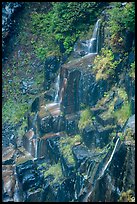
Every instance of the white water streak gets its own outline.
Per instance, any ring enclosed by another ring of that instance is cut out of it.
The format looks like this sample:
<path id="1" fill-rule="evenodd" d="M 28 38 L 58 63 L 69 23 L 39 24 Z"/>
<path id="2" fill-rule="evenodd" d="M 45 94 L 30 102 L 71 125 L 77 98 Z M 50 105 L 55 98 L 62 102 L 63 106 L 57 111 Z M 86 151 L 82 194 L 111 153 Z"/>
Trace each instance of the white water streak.
<path id="1" fill-rule="evenodd" d="M 98 31 L 99 27 L 99 23 L 100 19 L 98 19 L 95 25 L 94 30 L 92 36 L 93 37 L 89 40 L 88 49 L 89 54 L 90 53 L 96 53 L 97 55 L 98 51 L 98 42 L 99 32 Z M 95 40 L 96 42 L 96 50 L 97 51 L 93 52 L 94 44 Z"/>
<path id="2" fill-rule="evenodd" d="M 119 138 L 118 138 L 115 144 L 115 146 L 111 155 L 108 161 L 102 171 L 100 176 L 99 177 L 99 178 L 103 176 L 104 173 L 111 161 L 115 152 L 116 148 L 118 144 Z"/>
<path id="3" fill-rule="evenodd" d="M 59 96 L 60 82 L 60 74 L 58 74 L 57 79 L 55 85 L 55 90 L 56 90 L 54 102 L 57 103 L 59 100 Z"/>

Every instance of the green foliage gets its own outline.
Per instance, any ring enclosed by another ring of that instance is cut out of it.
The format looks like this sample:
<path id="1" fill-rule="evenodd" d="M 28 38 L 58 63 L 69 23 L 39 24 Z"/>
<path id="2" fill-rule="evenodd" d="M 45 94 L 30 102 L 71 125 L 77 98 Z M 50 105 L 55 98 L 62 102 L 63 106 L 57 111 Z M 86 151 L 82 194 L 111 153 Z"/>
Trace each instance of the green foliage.
<path id="1" fill-rule="evenodd" d="M 133 63 L 132 62 L 130 66 L 131 68 L 129 72 L 129 76 L 134 80 L 135 80 L 135 60 Z"/>
<path id="2" fill-rule="evenodd" d="M 2 109 L 2 118 L 3 122 L 6 122 L 8 120 L 13 124 L 18 123 L 24 116 L 24 115 L 28 109 L 29 108 L 27 103 L 15 103 L 15 101 L 11 99 L 10 99 L 6 102 L 5 103 Z"/>
<path id="3" fill-rule="evenodd" d="M 91 24 L 94 24 L 96 18 L 103 5 L 104 4 L 100 4 L 97 2 L 57 2 L 59 3 L 53 2 L 52 5 L 52 9 L 47 13 L 46 14 L 34 12 L 31 14 L 32 24 L 32 33 L 36 36 L 36 40 L 32 39 L 31 41 L 34 47 L 35 51 L 35 52 L 39 58 L 43 60 L 50 53 L 59 55 L 64 52 L 68 54 L 72 51 L 74 43 L 83 31 L 85 31 L 86 32 Z M 97 8 L 98 6 L 98 10 L 96 10 Z"/>
<path id="4" fill-rule="evenodd" d="M 130 189 L 125 192 L 122 192 L 118 201 L 121 202 L 135 202 L 135 197 L 133 195 L 133 191 Z"/>
<path id="5" fill-rule="evenodd" d="M 54 180 L 51 182 L 52 184 L 58 182 L 60 178 L 62 178 L 63 175 L 62 174 L 61 164 L 60 161 L 58 163 L 51 166 L 48 170 L 44 172 L 44 176 L 45 178 L 50 175 L 53 175 L 54 176 Z"/>
<path id="6" fill-rule="evenodd" d="M 76 143 L 80 143 L 81 141 L 81 139 L 80 135 L 76 135 L 72 137 L 62 137 L 60 140 L 60 149 L 63 155 L 67 160 L 70 164 L 75 164 L 74 157 L 73 158 L 72 148 Z"/>
<path id="7" fill-rule="evenodd" d="M 124 8 L 120 6 L 122 5 L 118 2 L 116 3 L 115 1 L 115 4 L 113 8 L 108 11 L 108 12 L 110 16 L 109 15 L 109 20 L 108 25 L 109 23 L 109 29 L 112 35 L 113 34 L 114 34 L 122 31 L 126 29 L 130 31 L 134 32 L 135 26 L 135 3 L 133 2 L 128 2 Z"/>
<path id="8" fill-rule="evenodd" d="M 88 108 L 87 108 L 81 112 L 80 118 L 78 126 L 80 130 L 83 129 L 88 125 L 92 124 L 92 117 L 93 117 L 90 109 Z"/>
<path id="9" fill-rule="evenodd" d="M 117 121 L 119 123 L 117 124 L 123 125 L 124 125 L 124 124 L 131 115 L 131 108 L 130 103 L 128 103 L 127 101 L 125 102 L 124 103 L 121 108 L 122 109 L 116 110 L 113 114 L 113 115 Z"/>
<path id="10" fill-rule="evenodd" d="M 96 76 L 96 80 L 105 79 L 105 80 L 109 78 L 114 78 L 115 73 L 115 69 L 119 62 L 120 61 L 114 61 L 114 56 L 112 51 L 106 48 L 107 49 L 103 48 L 102 47 L 100 55 L 98 55 L 96 56 L 94 61 L 93 70 Z"/>
<path id="11" fill-rule="evenodd" d="M 121 141 L 124 141 L 125 139 L 124 135 L 122 135 L 124 134 L 119 132 L 118 135 Z"/>
<path id="12" fill-rule="evenodd" d="M 109 33 L 109 35 L 107 39 L 106 38 L 106 42 L 108 45 L 113 51 L 118 53 L 123 51 L 123 49 L 125 45 L 125 31 L 127 34 L 127 30 L 129 32 L 135 32 L 135 3 L 133 2 L 127 2 L 125 6 L 121 6 L 121 2 L 115 2 L 113 3 L 109 3 L 113 6 L 111 9 L 107 10 L 108 15 L 109 13 L 109 18 L 107 24 L 107 29 Z"/>

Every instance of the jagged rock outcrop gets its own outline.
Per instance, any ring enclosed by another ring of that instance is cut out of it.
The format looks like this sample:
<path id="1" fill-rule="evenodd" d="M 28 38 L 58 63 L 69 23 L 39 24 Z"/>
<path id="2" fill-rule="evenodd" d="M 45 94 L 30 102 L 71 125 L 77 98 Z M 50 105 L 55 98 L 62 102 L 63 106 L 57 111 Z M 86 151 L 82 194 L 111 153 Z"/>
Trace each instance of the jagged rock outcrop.
<path id="1" fill-rule="evenodd" d="M 19 9 L 20 8 L 23 6 L 23 2 L 2 2 L 2 50 L 4 54 L 5 43 L 6 37 L 7 39 L 10 34 L 10 30 L 13 25 L 13 19 L 14 15 Z"/>

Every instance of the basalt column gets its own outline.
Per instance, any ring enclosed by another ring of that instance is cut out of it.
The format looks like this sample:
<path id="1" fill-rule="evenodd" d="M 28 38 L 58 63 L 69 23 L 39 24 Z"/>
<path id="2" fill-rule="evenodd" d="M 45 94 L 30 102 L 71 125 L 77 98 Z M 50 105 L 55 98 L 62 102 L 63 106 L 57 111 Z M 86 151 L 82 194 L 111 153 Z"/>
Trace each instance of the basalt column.
<path id="1" fill-rule="evenodd" d="M 79 111 L 79 84 L 81 73 L 79 70 L 74 70 L 76 69 L 71 70 L 63 69 L 61 71 L 61 85 L 60 96 L 61 110 L 66 114 L 70 114 Z"/>

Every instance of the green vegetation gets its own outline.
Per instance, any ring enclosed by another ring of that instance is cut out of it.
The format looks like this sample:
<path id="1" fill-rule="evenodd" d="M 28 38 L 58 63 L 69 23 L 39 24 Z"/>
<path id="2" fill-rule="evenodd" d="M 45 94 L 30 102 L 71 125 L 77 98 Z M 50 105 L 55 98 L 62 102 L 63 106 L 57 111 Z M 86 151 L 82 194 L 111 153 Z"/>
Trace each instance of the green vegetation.
<path id="1" fill-rule="evenodd" d="M 101 51 L 100 55 L 98 55 L 96 56 L 94 61 L 93 70 L 96 76 L 96 80 L 104 79 L 105 80 L 109 78 L 112 78 L 113 79 L 115 75 L 115 69 L 116 67 L 119 63 L 119 61 L 114 61 L 114 55 L 112 51 L 108 49 L 102 48 Z"/>
<path id="2" fill-rule="evenodd" d="M 71 137 L 73 136 L 69 137 L 67 136 L 68 137 L 64 137 L 60 138 L 60 144 L 59 142 L 60 148 L 60 149 L 63 155 L 67 160 L 70 164 L 75 164 L 75 162 L 72 151 L 72 147 L 76 144 L 81 142 L 81 138 L 80 135 L 74 135 L 76 136 Z"/>
<path id="3" fill-rule="evenodd" d="M 130 66 L 131 68 L 129 74 L 130 77 L 134 80 L 135 80 L 135 62 L 133 62 L 133 64 L 132 62 Z"/>
<path id="4" fill-rule="evenodd" d="M 122 192 L 118 201 L 119 202 L 135 202 L 135 197 L 133 195 L 133 191 L 130 189 L 125 192 Z"/>
<path id="5" fill-rule="evenodd" d="M 114 7 L 107 11 L 108 15 L 109 14 L 108 24 L 108 29 L 110 33 L 110 37 L 109 41 L 107 38 L 108 44 L 108 46 L 111 46 L 112 50 L 118 53 L 119 52 L 123 52 L 125 35 L 125 31 L 133 32 L 134 34 L 135 30 L 135 2 L 129 2 L 123 7 L 121 6 L 121 2 L 114 2 L 109 4 L 113 6 Z"/>
<path id="6" fill-rule="evenodd" d="M 109 18 L 109 22 L 108 20 L 109 25 L 109 29 L 112 35 L 113 34 L 120 32 L 125 31 L 125 29 L 129 30 L 130 31 L 135 32 L 135 2 L 129 2 L 123 7 L 121 7 L 121 3 L 120 2 L 116 2 L 111 4 L 114 6 L 112 9 L 108 10 Z"/>
<path id="7" fill-rule="evenodd" d="M 50 183 L 52 184 L 57 182 L 63 177 L 62 172 L 60 160 L 58 163 L 53 165 L 50 167 L 49 168 L 49 169 L 44 172 L 44 176 L 45 178 L 50 175 L 53 175 L 54 176 L 54 180 Z"/>
<path id="8" fill-rule="evenodd" d="M 6 102 L 5 103 L 2 109 L 2 117 L 3 123 L 7 121 L 11 122 L 13 124 L 18 123 L 24 116 L 24 115 L 28 109 L 28 104 L 24 102 L 25 103 L 15 103 L 15 101 L 11 99 L 10 99 Z"/>
<path id="9" fill-rule="evenodd" d="M 91 23 L 93 25 L 97 16 L 101 10 L 101 9 L 104 5 L 104 3 L 92 2 L 53 2 L 52 5 L 50 12 L 46 13 L 41 13 L 43 14 L 36 12 L 36 11 L 31 14 L 32 26 L 32 33 L 36 36 L 40 36 L 34 40 L 33 38 L 31 41 L 32 45 L 34 46 L 35 52 L 38 57 L 43 60 L 47 56 L 52 55 L 50 54 L 55 54 L 60 56 L 63 53 L 68 54 L 73 50 L 73 46 L 76 41 L 79 37 L 84 35 L 90 27 Z"/>
<path id="10" fill-rule="evenodd" d="M 134 137 L 133 130 L 131 128 L 127 128 L 124 134 L 124 136 L 126 140 L 130 140 L 130 141 L 134 139 Z"/>
<path id="11" fill-rule="evenodd" d="M 119 132 L 118 135 L 121 141 L 124 141 L 125 139 L 124 135 L 122 134 L 124 133 Z"/>
<path id="12" fill-rule="evenodd" d="M 113 113 L 113 115 L 117 121 L 119 123 L 117 124 L 123 125 L 124 125 L 124 124 L 131 115 L 131 108 L 129 103 L 127 102 L 126 102 L 122 105 L 121 109 L 117 110 Z"/>
<path id="13" fill-rule="evenodd" d="M 80 119 L 79 122 L 78 126 L 80 130 L 84 129 L 86 126 L 92 124 L 92 114 L 90 108 L 86 108 L 85 110 L 81 111 Z"/>
<path id="14" fill-rule="evenodd" d="M 25 127 L 27 127 L 28 126 L 27 121 L 27 119 L 23 119 L 22 125 L 19 127 L 18 132 L 18 136 L 21 137 L 25 134 Z"/>

